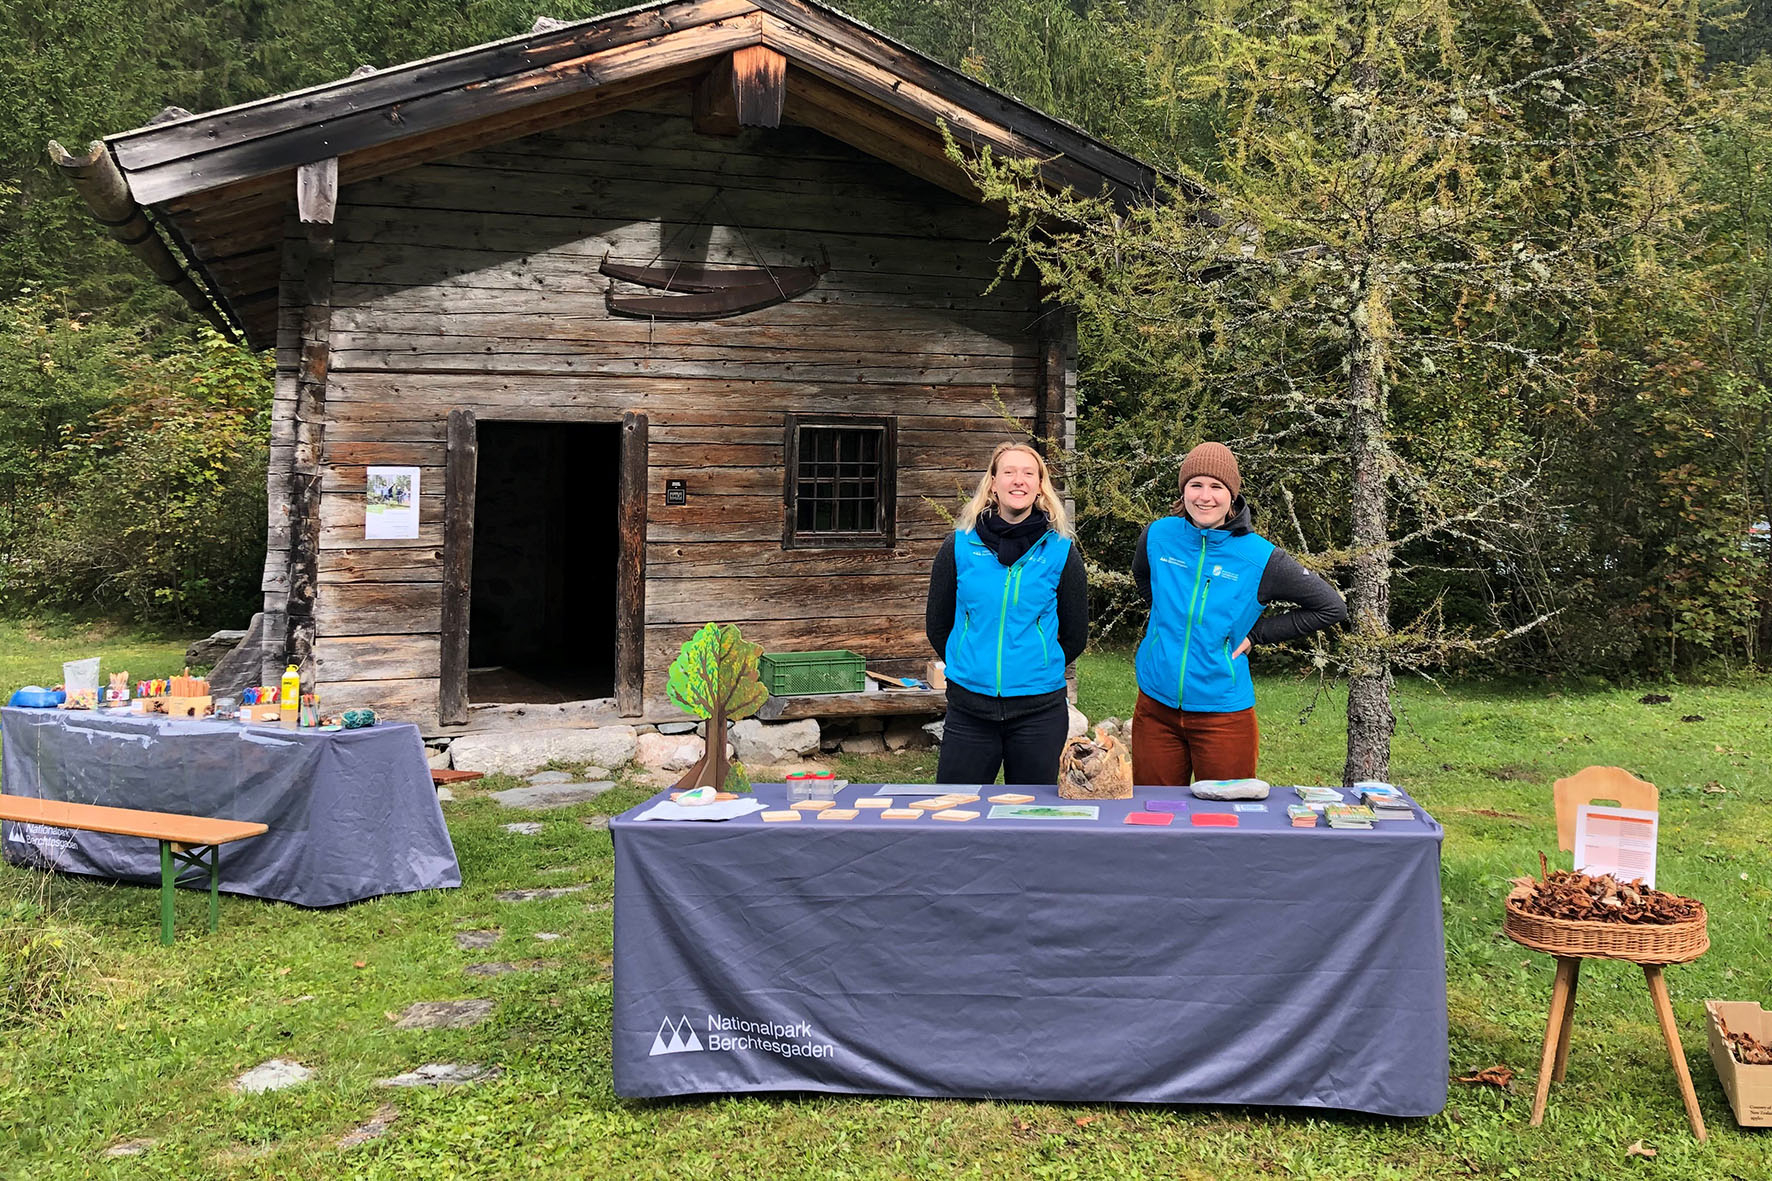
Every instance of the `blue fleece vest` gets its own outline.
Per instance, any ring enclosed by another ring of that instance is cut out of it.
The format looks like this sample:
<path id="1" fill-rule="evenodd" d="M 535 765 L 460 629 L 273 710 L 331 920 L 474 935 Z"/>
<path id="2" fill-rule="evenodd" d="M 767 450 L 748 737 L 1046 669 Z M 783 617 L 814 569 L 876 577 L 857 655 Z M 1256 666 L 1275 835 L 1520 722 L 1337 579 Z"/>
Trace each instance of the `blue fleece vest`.
<path id="1" fill-rule="evenodd" d="M 1200 529 L 1183 516 L 1169 516 L 1152 523 L 1146 535 L 1146 552 L 1151 574 L 1152 610 L 1135 659 L 1137 685 L 1147 696 L 1166 705 L 1192 712 L 1231 712 L 1251 708 L 1255 702 L 1246 657 L 1232 656 L 1263 610 L 1256 593 L 1274 545 L 1253 532 L 1236 535 L 1221 529 Z"/>
<path id="2" fill-rule="evenodd" d="M 1070 551 L 1072 541 L 1048 530 L 1013 566 L 1005 567 L 974 531 L 957 531 L 955 538 L 956 587 L 955 621 L 946 645 L 946 678 L 973 692 L 998 697 L 1037 694 L 1063 688 L 1065 660 L 1057 638 L 1057 588 Z"/>

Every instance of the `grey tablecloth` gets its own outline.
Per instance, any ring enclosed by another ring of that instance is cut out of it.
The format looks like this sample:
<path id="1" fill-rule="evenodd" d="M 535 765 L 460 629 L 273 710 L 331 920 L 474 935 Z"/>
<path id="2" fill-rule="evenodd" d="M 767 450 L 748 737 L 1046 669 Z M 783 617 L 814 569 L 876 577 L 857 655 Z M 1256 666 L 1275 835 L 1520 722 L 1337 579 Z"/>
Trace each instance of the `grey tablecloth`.
<path id="1" fill-rule="evenodd" d="M 621 1096 L 784 1090 L 1047 1100 L 1286 1105 L 1423 1117 L 1443 1108 L 1448 1089 L 1448 1034 L 1439 863 L 1442 829 L 1424 813 L 1365 832 L 1290 829 L 1283 811 L 1292 794 L 1277 788 L 1268 813 L 1241 813 L 1237 829 L 1193 827 L 1184 812 L 1169 829 L 1127 826 L 1122 819 L 1141 802 L 1102 802 L 1100 821 L 887 821 L 865 811 L 856 821 L 765 824 L 756 816 L 720 823 L 635 821 L 641 806 L 615 819 L 614 1082 Z M 758 785 L 759 798 L 781 808 L 783 786 Z M 1231 804 L 1194 801 L 1186 812 L 1231 812 Z M 1019 788 L 1056 804 L 1053 789 Z"/>
<path id="2" fill-rule="evenodd" d="M 419 730 L 409 723 L 385 723 L 355 731 L 296 730 L 270 725 L 147 717 L 119 712 L 0 709 L 4 790 L 7 794 L 267 823 L 269 832 L 221 849 L 221 890 L 319 908 L 381 895 L 461 885 L 459 868 L 429 775 Z M 7 822 L 0 825 L 0 845 L 9 861 L 142 883 L 159 883 L 158 844 L 144 839 Z"/>

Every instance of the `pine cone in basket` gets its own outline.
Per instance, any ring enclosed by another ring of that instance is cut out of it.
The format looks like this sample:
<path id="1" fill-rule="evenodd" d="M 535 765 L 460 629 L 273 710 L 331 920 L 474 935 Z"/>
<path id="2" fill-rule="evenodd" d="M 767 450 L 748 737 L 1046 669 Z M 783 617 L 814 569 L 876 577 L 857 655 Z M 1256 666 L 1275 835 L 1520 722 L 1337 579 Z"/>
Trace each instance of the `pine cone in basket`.
<path id="1" fill-rule="evenodd" d="M 1639 878 L 1623 884 L 1610 875 L 1594 876 L 1578 872 L 1549 870 L 1546 857 L 1540 853 L 1542 879 L 1525 876 L 1511 879 L 1512 889 L 1506 899 L 1525 912 L 1558 919 L 1628 924 L 1665 925 L 1697 920 L 1703 911 L 1698 901 L 1649 888 Z"/>

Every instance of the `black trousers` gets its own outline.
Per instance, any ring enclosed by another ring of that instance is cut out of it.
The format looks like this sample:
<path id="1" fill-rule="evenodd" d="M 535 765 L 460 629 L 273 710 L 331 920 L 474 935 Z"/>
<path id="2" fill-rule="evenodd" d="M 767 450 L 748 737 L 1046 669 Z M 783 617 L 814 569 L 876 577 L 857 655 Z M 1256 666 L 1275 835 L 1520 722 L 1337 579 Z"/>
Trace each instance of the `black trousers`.
<path id="1" fill-rule="evenodd" d="M 1005 719 L 974 711 L 950 695 L 940 752 L 936 782 L 944 784 L 993 784 L 1002 769 L 1005 785 L 1056 785 L 1060 756 L 1068 734 L 1069 714 L 1063 691 L 1054 694 L 1052 702 Z"/>

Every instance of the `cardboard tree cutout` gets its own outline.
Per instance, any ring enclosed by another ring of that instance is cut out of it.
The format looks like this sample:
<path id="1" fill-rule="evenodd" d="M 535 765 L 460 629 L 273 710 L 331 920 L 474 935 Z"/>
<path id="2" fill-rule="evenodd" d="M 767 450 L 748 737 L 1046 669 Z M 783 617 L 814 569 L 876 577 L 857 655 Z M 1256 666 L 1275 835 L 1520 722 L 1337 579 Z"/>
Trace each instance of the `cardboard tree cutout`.
<path id="1" fill-rule="evenodd" d="M 707 623 L 684 643 L 668 671 L 667 694 L 673 702 L 691 715 L 708 720 L 706 751 L 675 785 L 679 790 L 711 785 L 716 791 L 727 790 L 730 767 L 726 755 L 726 727 L 729 722 L 752 716 L 769 696 L 757 673 L 762 646 L 744 641 L 737 626 Z M 748 790 L 748 782 L 733 785 Z"/>

